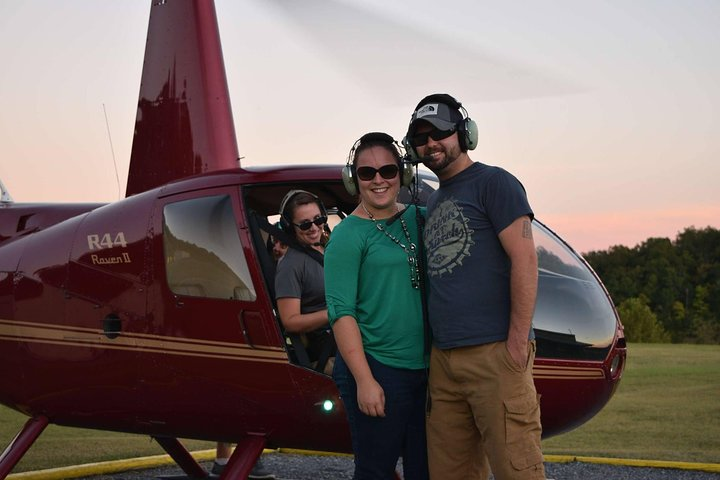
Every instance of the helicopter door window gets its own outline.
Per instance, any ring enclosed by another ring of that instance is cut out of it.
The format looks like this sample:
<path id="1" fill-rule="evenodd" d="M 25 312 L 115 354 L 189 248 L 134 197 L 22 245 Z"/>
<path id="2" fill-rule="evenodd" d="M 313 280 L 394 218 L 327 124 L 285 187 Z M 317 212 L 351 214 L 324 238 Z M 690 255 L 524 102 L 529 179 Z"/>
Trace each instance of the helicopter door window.
<path id="1" fill-rule="evenodd" d="M 172 292 L 179 295 L 254 301 L 256 296 L 234 218 L 230 195 L 218 195 L 181 201 L 169 204 L 164 207 L 163 240 L 168 285 Z"/>

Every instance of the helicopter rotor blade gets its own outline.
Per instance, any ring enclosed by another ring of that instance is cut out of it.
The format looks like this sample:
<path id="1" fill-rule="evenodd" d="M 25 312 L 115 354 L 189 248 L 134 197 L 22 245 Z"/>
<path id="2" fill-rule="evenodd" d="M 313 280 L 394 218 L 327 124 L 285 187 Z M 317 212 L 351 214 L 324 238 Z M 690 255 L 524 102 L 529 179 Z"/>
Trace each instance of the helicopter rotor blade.
<path id="1" fill-rule="evenodd" d="M 470 92 L 463 95 L 465 102 L 513 100 L 576 94 L 585 89 L 553 74 L 547 74 L 542 69 L 530 66 L 492 54 L 471 42 L 455 39 L 440 30 L 421 25 L 413 25 L 393 19 L 387 15 L 337 1 L 319 0 L 270 0 L 270 4 L 296 25 L 300 34 L 311 40 L 311 44 L 341 70 L 349 73 L 350 79 L 390 104 L 406 104 L 408 96 L 418 98 L 434 91 Z"/>

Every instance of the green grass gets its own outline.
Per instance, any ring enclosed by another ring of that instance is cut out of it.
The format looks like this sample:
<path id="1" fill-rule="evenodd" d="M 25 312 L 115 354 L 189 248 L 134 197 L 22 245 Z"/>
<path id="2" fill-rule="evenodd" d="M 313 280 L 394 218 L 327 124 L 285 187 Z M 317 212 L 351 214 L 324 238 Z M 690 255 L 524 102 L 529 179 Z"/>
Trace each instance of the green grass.
<path id="1" fill-rule="evenodd" d="M 704 345 L 631 344 L 628 348 L 627 365 L 618 390 L 605 408 L 590 421 L 574 431 L 543 441 L 544 454 L 552 454 L 716 463 L 720 463 L 720 345 Z"/>
<path id="2" fill-rule="evenodd" d="M 545 454 L 720 463 L 720 346 L 686 345 L 633 344 L 628 347 L 628 362 L 619 389 L 606 407 L 593 419 L 578 429 L 542 442 Z M 144 436 L 54 426 L 50 424 L 13 472 L 18 472 L 164 453 L 156 443 Z M 26 417 L 5 407 L 0 407 L 0 452 L 26 422 Z M 211 442 L 186 441 L 186 446 L 193 450 L 214 448 Z"/>

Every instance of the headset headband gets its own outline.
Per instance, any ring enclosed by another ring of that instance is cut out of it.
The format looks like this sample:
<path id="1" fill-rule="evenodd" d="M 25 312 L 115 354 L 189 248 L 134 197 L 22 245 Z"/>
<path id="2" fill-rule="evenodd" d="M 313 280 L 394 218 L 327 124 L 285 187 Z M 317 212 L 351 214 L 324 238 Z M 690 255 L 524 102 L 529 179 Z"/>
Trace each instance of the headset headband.
<path id="1" fill-rule="evenodd" d="M 371 132 L 363 135 L 354 143 L 349 152 L 346 164 L 354 167 L 355 161 L 355 155 L 358 149 L 369 144 L 385 144 L 391 146 L 395 154 L 396 159 L 402 157 L 398 144 L 393 137 L 388 134 L 381 132 Z"/>
<path id="2" fill-rule="evenodd" d="M 414 111 L 416 111 L 422 106 L 428 103 L 435 102 L 442 103 L 454 109 L 459 111 L 464 109 L 460 101 L 459 101 L 452 96 L 448 94 L 444 93 L 439 93 L 437 94 L 432 94 L 427 96 L 420 101 L 415 108 Z"/>
<path id="3" fill-rule="evenodd" d="M 299 189 L 295 189 L 289 191 L 285 196 L 281 202 L 280 211 L 281 216 L 284 215 L 285 209 L 289 201 L 295 196 L 299 194 L 304 193 L 312 197 L 317 201 L 319 201 L 318 197 L 310 192 L 303 190 Z"/>

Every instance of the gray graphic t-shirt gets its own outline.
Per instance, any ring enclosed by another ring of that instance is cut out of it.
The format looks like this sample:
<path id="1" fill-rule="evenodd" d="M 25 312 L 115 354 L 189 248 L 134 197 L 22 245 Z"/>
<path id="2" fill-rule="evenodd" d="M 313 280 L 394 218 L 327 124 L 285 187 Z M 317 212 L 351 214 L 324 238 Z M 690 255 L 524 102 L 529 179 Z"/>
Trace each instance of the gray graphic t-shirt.
<path id="1" fill-rule="evenodd" d="M 429 318 L 436 346 L 443 349 L 482 344 L 505 340 L 508 332 L 510 308 L 510 263 L 497 235 L 518 218 L 525 215 L 534 218 L 523 186 L 515 177 L 503 169 L 478 163 L 474 164 L 448 181 L 442 183 L 440 189 L 432 194 L 428 202 L 428 216 L 424 236 L 427 255 Z"/>

